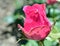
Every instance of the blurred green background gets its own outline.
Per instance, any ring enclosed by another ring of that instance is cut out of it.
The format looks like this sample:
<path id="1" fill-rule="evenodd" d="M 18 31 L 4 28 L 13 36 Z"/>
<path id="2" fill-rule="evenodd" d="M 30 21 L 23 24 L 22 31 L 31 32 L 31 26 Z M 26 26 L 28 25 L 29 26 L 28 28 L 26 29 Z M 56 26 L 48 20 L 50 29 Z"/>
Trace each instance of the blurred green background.
<path id="1" fill-rule="evenodd" d="M 20 40 L 16 45 L 16 42 L 20 39 L 25 37 L 21 30 L 18 30 L 17 24 L 21 24 L 23 27 L 24 21 L 24 17 L 25 17 L 24 13 L 22 9 L 23 9 L 23 6 L 28 5 L 32 5 L 36 3 L 40 4 L 45 3 L 46 5 L 46 14 L 49 19 L 52 25 L 55 21 L 55 24 L 49 35 L 48 35 L 44 41 L 44 46 L 60 46 L 60 0 L 58 0 L 58 2 L 52 5 L 48 5 L 46 2 L 46 0 L 0 0 L 0 46 L 39 46 L 37 42 L 38 41 L 32 40 L 28 40 L 24 39 Z"/>

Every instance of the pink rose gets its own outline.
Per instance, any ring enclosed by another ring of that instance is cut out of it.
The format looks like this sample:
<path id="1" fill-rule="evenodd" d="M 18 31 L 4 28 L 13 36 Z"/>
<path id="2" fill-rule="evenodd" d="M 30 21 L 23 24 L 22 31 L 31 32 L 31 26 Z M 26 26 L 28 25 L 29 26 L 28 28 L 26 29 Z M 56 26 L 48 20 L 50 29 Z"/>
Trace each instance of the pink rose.
<path id="1" fill-rule="evenodd" d="M 28 6 L 30 5 L 24 6 L 23 10 L 26 16 L 26 17 L 24 21 L 24 29 L 19 23 L 18 26 L 23 32 L 27 38 L 35 40 L 41 40 L 45 39 L 51 30 L 51 26 L 49 21 L 47 17 L 46 18 L 46 13 L 45 8 L 46 10 L 45 4 L 35 4 L 32 6 Z"/>
<path id="2" fill-rule="evenodd" d="M 47 0 L 47 4 L 53 4 L 57 2 L 57 0 Z"/>

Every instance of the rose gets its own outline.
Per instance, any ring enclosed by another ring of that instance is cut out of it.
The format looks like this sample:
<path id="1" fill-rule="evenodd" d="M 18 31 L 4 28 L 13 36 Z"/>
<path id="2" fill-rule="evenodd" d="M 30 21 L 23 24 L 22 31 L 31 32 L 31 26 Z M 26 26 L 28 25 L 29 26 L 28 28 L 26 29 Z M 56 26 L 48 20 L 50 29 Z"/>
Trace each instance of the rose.
<path id="1" fill-rule="evenodd" d="M 57 0 L 47 0 L 47 4 L 53 4 L 57 2 Z"/>
<path id="2" fill-rule="evenodd" d="M 51 26 L 49 21 L 47 17 L 46 18 L 46 14 L 45 9 L 46 9 L 45 4 L 35 4 L 32 6 L 28 6 L 30 5 L 24 6 L 23 10 L 25 13 L 26 17 L 24 21 L 24 29 L 19 23 L 18 26 L 23 32 L 27 38 L 35 40 L 41 40 L 45 39 L 51 30 Z"/>

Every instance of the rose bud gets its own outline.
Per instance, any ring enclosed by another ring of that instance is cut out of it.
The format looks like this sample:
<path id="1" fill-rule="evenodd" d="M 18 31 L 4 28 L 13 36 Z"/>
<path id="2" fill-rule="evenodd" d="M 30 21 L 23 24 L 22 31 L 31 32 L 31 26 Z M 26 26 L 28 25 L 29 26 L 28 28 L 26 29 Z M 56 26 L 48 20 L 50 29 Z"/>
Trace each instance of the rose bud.
<path id="1" fill-rule="evenodd" d="M 53 4 L 57 3 L 57 0 L 47 0 L 47 4 Z"/>
<path id="2" fill-rule="evenodd" d="M 18 26 L 23 32 L 26 37 L 30 39 L 37 40 L 41 40 L 45 39 L 50 32 L 51 30 L 51 25 L 47 17 L 46 16 L 46 8 L 45 4 L 35 4 L 31 6 L 28 6 L 30 5 L 24 6 L 23 10 L 25 14 L 26 17 L 24 21 L 24 29 L 19 23 Z"/>

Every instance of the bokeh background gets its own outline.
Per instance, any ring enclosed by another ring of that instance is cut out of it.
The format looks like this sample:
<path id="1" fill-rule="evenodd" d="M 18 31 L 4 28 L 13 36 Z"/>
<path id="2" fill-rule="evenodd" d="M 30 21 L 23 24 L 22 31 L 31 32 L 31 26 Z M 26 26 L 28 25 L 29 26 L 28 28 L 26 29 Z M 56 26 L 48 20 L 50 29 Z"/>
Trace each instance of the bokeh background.
<path id="1" fill-rule="evenodd" d="M 52 23 L 55 23 L 53 28 L 50 33 L 46 38 L 44 42 L 44 45 L 47 46 L 60 46 L 60 0 L 57 0 L 58 2 L 54 4 L 50 5 L 51 4 L 47 4 L 46 0 L 0 0 L 0 46 L 38 46 L 38 43 L 34 40 L 28 40 L 24 39 L 20 40 L 17 44 L 16 42 L 20 39 L 25 37 L 23 33 L 22 34 L 21 30 L 18 29 L 17 24 L 21 24 L 23 27 L 24 21 L 24 16 L 25 18 L 24 13 L 22 9 L 23 9 L 23 6 L 27 5 L 31 5 L 37 3 L 39 4 L 46 3 L 46 12 L 47 16 L 49 19 L 52 25 Z"/>

